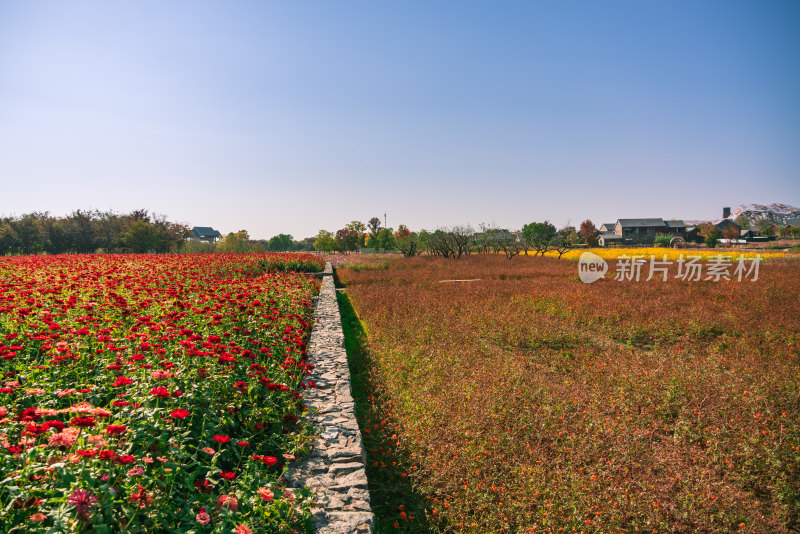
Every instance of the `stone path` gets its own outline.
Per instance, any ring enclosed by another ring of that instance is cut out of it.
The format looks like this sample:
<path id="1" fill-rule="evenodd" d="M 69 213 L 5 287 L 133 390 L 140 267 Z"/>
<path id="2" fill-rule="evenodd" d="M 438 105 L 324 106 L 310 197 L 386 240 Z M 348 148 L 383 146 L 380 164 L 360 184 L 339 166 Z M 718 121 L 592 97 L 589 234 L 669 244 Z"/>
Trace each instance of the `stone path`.
<path id="1" fill-rule="evenodd" d="M 307 486 L 316 491 L 315 530 L 318 534 L 372 533 L 374 528 L 374 516 L 371 510 L 365 467 L 366 456 L 355 414 L 340 314 L 336 297 L 331 264 L 327 263 L 322 277 L 323 281 L 315 312 L 315 322 L 308 349 L 308 361 L 315 366 L 308 380 L 316 383 L 318 387 L 305 390 L 304 398 L 311 411 L 309 419 L 319 431 L 310 456 L 290 470 L 286 477 L 294 487 Z"/>

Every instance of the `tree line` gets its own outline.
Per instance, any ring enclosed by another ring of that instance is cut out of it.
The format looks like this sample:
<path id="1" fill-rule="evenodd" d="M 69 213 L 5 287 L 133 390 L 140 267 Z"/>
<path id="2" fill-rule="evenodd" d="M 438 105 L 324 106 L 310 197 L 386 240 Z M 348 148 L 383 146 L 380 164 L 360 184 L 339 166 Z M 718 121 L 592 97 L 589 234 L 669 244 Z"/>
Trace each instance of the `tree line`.
<path id="1" fill-rule="evenodd" d="M 185 225 L 169 221 L 162 215 L 151 214 L 144 210 L 137 210 L 124 214 L 91 210 L 77 210 L 64 217 L 55 217 L 46 212 L 35 212 L 16 217 L 0 217 L 0 254 L 47 254 L 113 252 L 172 252 L 177 250 L 190 234 L 189 228 Z"/>
<path id="2" fill-rule="evenodd" d="M 406 256 L 413 256 L 424 253 L 455 259 L 474 253 L 503 253 L 510 259 L 519 254 L 531 252 L 543 255 L 550 250 L 557 252 L 559 258 L 580 243 L 596 244 L 598 232 L 591 221 L 584 221 L 579 230 L 569 225 L 558 229 L 548 221 L 528 223 L 521 230 L 513 231 L 481 224 L 478 231 L 469 225 L 442 227 L 433 231 L 423 230 L 412 232 L 404 225 L 400 225 L 396 231 L 389 227 L 382 227 L 380 219 L 374 216 L 366 225 L 359 221 L 353 221 L 335 233 L 321 229 L 314 242 L 314 249 L 326 252 L 350 252 L 365 248 L 400 252 Z"/>

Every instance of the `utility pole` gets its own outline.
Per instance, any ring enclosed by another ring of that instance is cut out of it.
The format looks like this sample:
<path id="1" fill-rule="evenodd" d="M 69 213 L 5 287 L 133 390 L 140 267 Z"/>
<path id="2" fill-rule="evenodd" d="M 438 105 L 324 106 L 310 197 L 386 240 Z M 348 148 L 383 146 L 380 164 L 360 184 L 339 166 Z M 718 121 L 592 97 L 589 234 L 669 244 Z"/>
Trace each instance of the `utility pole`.
<path id="1" fill-rule="evenodd" d="M 386 211 L 384 214 L 384 228 L 388 227 L 387 226 L 386 219 L 387 221 L 386 216 Z"/>

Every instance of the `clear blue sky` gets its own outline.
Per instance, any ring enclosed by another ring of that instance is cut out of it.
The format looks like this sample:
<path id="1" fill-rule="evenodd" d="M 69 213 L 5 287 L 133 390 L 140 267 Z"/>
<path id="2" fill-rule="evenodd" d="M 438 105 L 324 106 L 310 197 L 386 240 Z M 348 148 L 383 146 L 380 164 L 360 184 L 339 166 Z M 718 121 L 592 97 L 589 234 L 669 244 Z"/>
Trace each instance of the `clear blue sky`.
<path id="1" fill-rule="evenodd" d="M 254 238 L 266 238 L 283 231 L 299 238 L 388 212 L 388 226 L 432 229 L 442 225 L 491 223 L 514 229 L 530 221 L 548 219 L 558 225 L 590 218 L 598 224 L 622 217 L 718 218 L 723 205 L 782 202 L 800 206 L 800 1 L 555 1 L 493 2 L 367 1 L 353 2 L 47 1 L 7 0 L 0 3 L 0 215 L 47 211 L 60 216 L 79 208 L 122 211 L 145 208 L 190 225 L 213 226 L 223 232 L 247 229 Z"/>

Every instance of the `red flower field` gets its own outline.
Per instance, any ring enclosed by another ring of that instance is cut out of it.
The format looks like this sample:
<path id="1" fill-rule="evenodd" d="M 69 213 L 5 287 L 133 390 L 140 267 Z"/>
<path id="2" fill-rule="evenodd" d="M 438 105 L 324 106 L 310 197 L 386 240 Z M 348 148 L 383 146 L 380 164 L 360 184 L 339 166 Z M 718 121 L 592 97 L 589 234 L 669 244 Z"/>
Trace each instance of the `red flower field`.
<path id="1" fill-rule="evenodd" d="M 312 298 L 319 284 L 294 270 L 321 271 L 323 262 L 307 254 L 274 254 L 268 255 L 110 256 L 31 256 L 0 259 L 0 472 L 0 530 L 7 532 L 135 531 L 228 532 L 240 527 L 273 532 L 290 532 L 308 525 L 307 495 L 290 491 L 279 482 L 287 457 L 306 451 L 312 431 L 297 420 L 304 408 L 302 395 L 309 366 L 306 362 L 306 342 L 312 326 Z"/>

